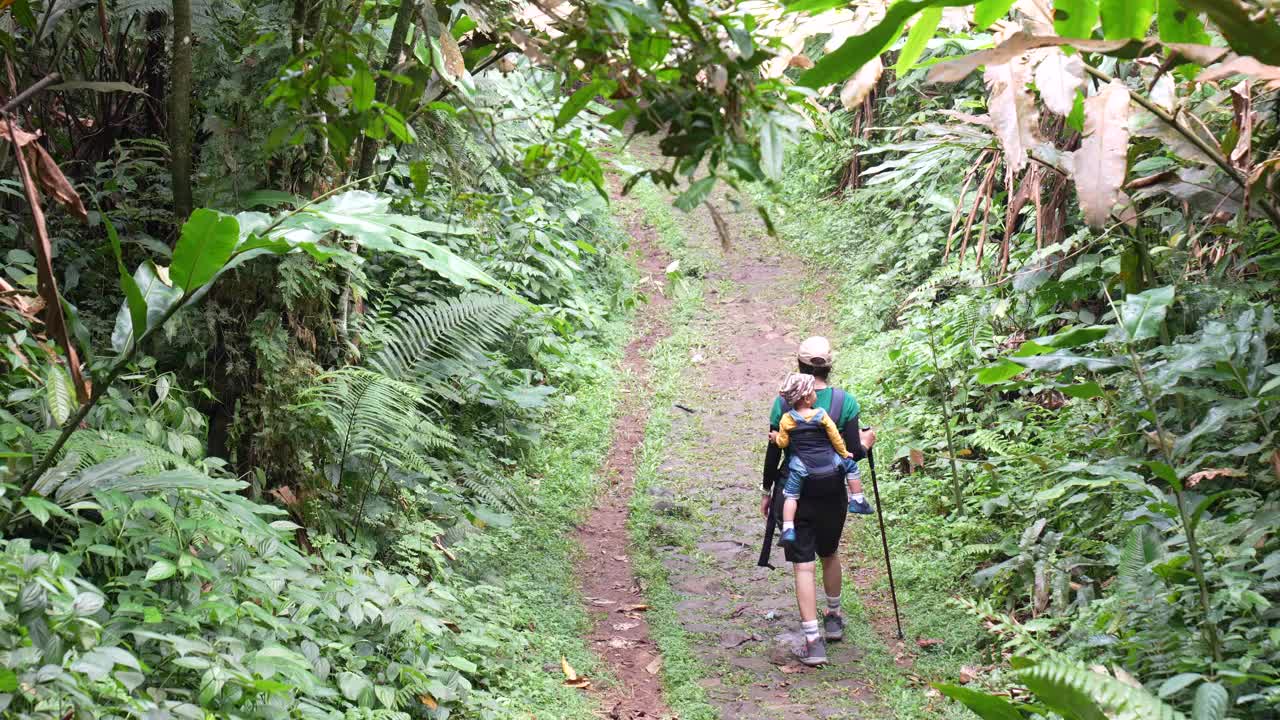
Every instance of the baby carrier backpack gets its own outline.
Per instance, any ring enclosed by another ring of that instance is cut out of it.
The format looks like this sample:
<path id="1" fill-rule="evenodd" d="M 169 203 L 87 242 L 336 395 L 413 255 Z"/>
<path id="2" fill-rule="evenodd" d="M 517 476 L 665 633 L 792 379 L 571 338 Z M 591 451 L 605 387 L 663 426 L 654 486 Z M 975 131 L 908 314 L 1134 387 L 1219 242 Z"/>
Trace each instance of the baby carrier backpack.
<path id="1" fill-rule="evenodd" d="M 843 475 L 834 461 L 834 453 L 823 428 L 815 423 L 805 423 L 804 425 L 813 425 L 820 434 L 827 468 L 817 468 L 803 455 L 799 456 L 804 460 L 809 471 L 801 497 L 845 493 L 845 484 Z M 765 535 L 758 561 L 758 566 L 773 568 L 770 558 L 775 530 L 781 523 L 782 499 L 782 489 L 785 482 L 785 476 L 792 454 L 801 438 L 798 432 L 803 425 L 798 424 L 791 434 L 792 438 L 790 446 L 783 454 L 783 475 L 773 484 L 770 511 L 766 519 Z M 847 396 L 841 389 L 834 389 L 827 413 L 839 427 L 839 422 Z M 784 414 L 794 409 L 783 399 L 781 408 Z"/>
<path id="2" fill-rule="evenodd" d="M 815 415 L 812 421 L 797 421 L 797 425 L 791 432 L 791 443 L 784 453 L 783 470 L 784 474 L 792 457 L 797 456 L 804 462 L 809 474 L 803 491 L 803 496 L 817 496 L 842 493 L 845 489 L 845 483 L 835 454 L 825 430 L 817 420 L 819 416 Z M 846 398 L 845 392 L 834 388 L 828 414 L 837 425 L 841 416 Z M 793 411 L 789 403 L 783 402 L 783 414 Z"/>

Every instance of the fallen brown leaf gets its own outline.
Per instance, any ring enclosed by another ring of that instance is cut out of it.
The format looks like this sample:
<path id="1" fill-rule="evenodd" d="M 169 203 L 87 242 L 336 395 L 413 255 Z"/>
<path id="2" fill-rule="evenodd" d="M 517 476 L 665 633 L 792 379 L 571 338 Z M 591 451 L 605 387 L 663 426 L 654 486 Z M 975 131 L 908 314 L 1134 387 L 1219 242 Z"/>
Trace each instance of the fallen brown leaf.
<path id="1" fill-rule="evenodd" d="M 958 677 L 960 684 L 967 684 L 976 679 L 978 673 L 977 669 L 971 666 L 962 666 Z"/>
<path id="2" fill-rule="evenodd" d="M 430 693 L 426 693 L 418 696 L 418 698 L 422 704 L 430 710 L 434 710 L 438 708 L 438 703 Z"/>
<path id="3" fill-rule="evenodd" d="M 1204 480 L 1211 480 L 1220 477 L 1245 477 L 1246 473 L 1241 470 L 1233 468 L 1212 468 L 1199 471 L 1190 475 L 1185 483 L 1187 487 L 1194 487 Z"/>
<path id="4" fill-rule="evenodd" d="M 780 671 L 785 674 L 793 674 L 800 673 L 805 671 L 805 667 L 801 665 L 791 664 L 779 666 Z"/>
<path id="5" fill-rule="evenodd" d="M 920 648 L 925 649 L 931 648 L 943 644 L 943 640 L 934 638 L 917 638 L 916 643 Z"/>
<path id="6" fill-rule="evenodd" d="M 662 658 L 659 656 L 645 666 L 645 671 L 652 675 L 656 675 L 660 670 L 662 666 Z"/>
<path id="7" fill-rule="evenodd" d="M 578 675 L 576 671 L 569 663 L 566 658 L 562 656 L 561 663 L 561 668 L 567 682 L 568 681 L 574 681 L 578 680 Z"/>

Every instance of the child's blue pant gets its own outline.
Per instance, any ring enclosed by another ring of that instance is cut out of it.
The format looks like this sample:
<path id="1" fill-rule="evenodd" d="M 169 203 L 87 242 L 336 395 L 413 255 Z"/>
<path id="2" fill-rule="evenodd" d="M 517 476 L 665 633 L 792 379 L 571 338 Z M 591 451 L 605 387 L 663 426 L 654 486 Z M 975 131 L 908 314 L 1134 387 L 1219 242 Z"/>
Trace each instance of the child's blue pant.
<path id="1" fill-rule="evenodd" d="M 789 463 L 789 474 L 783 489 L 784 497 L 795 499 L 799 498 L 803 489 L 804 483 L 809 474 L 809 470 L 798 456 L 793 456 Z M 860 473 L 857 461 L 851 458 L 841 458 L 837 457 L 839 468 L 847 475 L 852 475 L 860 480 Z"/>

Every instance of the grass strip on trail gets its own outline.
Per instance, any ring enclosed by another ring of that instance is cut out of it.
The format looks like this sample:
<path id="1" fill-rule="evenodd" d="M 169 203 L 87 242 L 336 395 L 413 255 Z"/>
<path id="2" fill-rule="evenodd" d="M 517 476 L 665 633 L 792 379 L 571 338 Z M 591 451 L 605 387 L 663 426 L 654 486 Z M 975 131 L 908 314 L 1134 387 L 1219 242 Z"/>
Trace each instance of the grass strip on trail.
<path id="1" fill-rule="evenodd" d="M 650 411 L 635 470 L 635 487 L 630 510 L 629 528 L 633 546 L 632 552 L 633 570 L 642 583 L 650 607 L 647 614 L 651 634 L 661 653 L 663 686 L 668 704 L 681 720 L 713 720 L 718 717 L 700 684 L 706 664 L 697 657 L 675 609 L 678 598 L 670 585 L 667 571 L 656 550 L 655 539 L 661 538 L 660 519 L 651 508 L 654 497 L 647 491 L 659 484 L 659 468 L 668 449 L 667 441 L 672 425 L 673 404 L 690 392 L 689 379 L 685 372 L 691 347 L 698 341 L 698 331 L 691 322 L 704 305 L 702 282 L 687 272 L 707 261 L 693 254 L 682 230 L 665 199 L 654 186 L 644 181 L 635 187 L 632 194 L 644 215 L 644 220 L 658 231 L 660 244 L 681 263 L 670 286 L 674 301 L 669 322 L 674 332 L 650 350 Z"/>

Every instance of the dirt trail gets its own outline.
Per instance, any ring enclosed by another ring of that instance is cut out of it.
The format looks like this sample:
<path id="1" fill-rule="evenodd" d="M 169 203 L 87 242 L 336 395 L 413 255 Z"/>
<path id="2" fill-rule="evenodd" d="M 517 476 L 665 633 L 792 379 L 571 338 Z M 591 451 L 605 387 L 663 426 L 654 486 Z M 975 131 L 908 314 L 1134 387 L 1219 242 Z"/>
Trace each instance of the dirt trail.
<path id="1" fill-rule="evenodd" d="M 802 644 L 789 567 L 775 547 L 774 570 L 756 567 L 763 523 L 759 513 L 760 479 L 768 412 L 781 377 L 795 368 L 795 349 L 806 335 L 829 332 L 823 286 L 799 260 L 780 251 L 777 241 L 767 237 L 761 220 L 748 203 L 737 211 L 717 198 L 717 205 L 732 230 L 732 247 L 723 252 L 709 212 L 704 208 L 682 217 L 690 241 L 716 259 L 703 285 L 707 288 L 705 309 L 698 321 L 705 344 L 694 352 L 688 369 L 694 413 L 678 413 L 668 444 L 672 453 L 660 468 L 660 491 L 675 503 L 669 521 L 674 537 L 695 537 L 693 544 L 662 548 L 661 555 L 680 600 L 676 608 L 683 626 L 706 665 L 703 684 L 709 700 L 725 719 L 858 718 L 878 716 L 881 709 L 859 667 L 864 651 L 848 640 L 827 646 L 831 664 L 816 670 L 797 663 L 792 652 Z M 841 546 L 846 568 L 843 596 L 857 595 L 879 571 L 854 567 L 846 543 Z M 854 515 L 848 523 L 869 521 Z"/>
<path id="2" fill-rule="evenodd" d="M 637 219 L 627 223 L 626 229 L 632 238 L 633 258 L 643 275 L 641 282 L 650 288 L 648 302 L 640 307 L 622 364 L 625 375 L 623 414 L 615 421 L 611 449 L 602 469 L 608 488 L 575 536 L 584 551 L 578 566 L 581 590 L 593 619 L 593 629 L 587 638 L 593 650 L 603 659 L 620 683 L 603 690 L 600 705 L 610 720 L 634 720 L 665 718 L 670 714 L 663 701 L 657 664 L 659 653 L 650 635 L 643 608 L 644 596 L 632 570 L 627 525 L 628 507 L 633 487 L 637 452 L 642 443 L 648 412 L 648 397 L 644 390 L 650 373 L 646 353 L 670 332 L 665 322 L 671 301 L 658 290 L 665 280 L 663 270 L 669 261 L 654 241 L 654 231 Z"/>
<path id="3" fill-rule="evenodd" d="M 677 215 L 695 252 L 711 258 L 704 277 L 705 303 L 694 322 L 703 339 L 691 354 L 685 377 L 691 393 L 679 402 L 691 412 L 676 412 L 656 485 L 647 491 L 662 497 L 662 526 L 672 543 L 657 549 L 680 601 L 675 608 L 682 626 L 705 665 L 702 682 L 708 700 L 726 720 L 797 718 L 873 718 L 884 713 L 860 667 L 865 651 L 850 640 L 828 644 L 829 665 L 818 669 L 802 666 L 793 654 L 802 644 L 790 573 L 779 548 L 774 549 L 775 570 L 756 567 L 763 522 L 759 514 L 760 476 L 768 414 L 780 378 L 795 367 L 795 348 L 806 335 L 830 331 L 823 286 L 799 260 L 780 251 L 749 204 L 737 211 L 717 196 L 714 201 L 731 229 L 732 246 L 724 251 L 708 210 Z M 590 641 L 621 682 L 606 691 L 601 707 L 605 717 L 620 720 L 668 717 L 656 671 L 659 656 L 642 613 L 618 610 L 644 601 L 631 569 L 626 522 L 634 478 L 635 453 L 641 443 L 647 412 L 645 351 L 666 335 L 667 300 L 652 292 L 624 361 L 630 384 L 624 416 L 617 421 L 613 449 L 606 466 L 611 488 L 577 536 L 587 551 L 579 569 L 588 606 L 596 615 Z M 883 599 L 873 589 L 881 575 L 878 567 L 862 567 L 844 542 L 841 553 L 845 566 L 844 598 L 857 594 L 869 611 L 877 634 L 902 657 L 902 645 L 890 642 Z M 629 223 L 642 269 L 659 284 L 668 258 L 657 248 L 652 229 L 633 218 Z M 662 164 L 641 145 L 631 149 L 648 167 Z M 855 515 L 848 522 L 875 522 Z"/>

